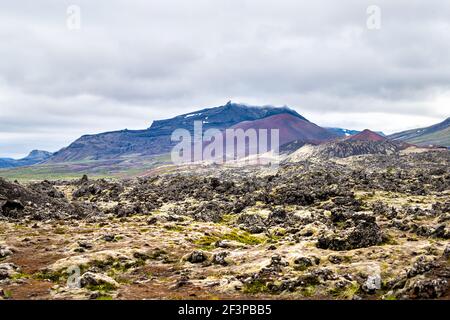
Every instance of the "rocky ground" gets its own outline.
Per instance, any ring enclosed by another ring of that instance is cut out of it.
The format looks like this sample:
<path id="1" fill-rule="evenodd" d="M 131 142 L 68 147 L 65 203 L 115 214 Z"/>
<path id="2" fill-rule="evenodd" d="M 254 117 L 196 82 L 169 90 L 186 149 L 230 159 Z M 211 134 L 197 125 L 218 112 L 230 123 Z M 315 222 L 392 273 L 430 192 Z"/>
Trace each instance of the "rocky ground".
<path id="1" fill-rule="evenodd" d="M 450 290 L 450 153 L 446 151 L 406 154 L 360 156 L 337 160 L 285 162 L 275 171 L 265 168 L 221 168 L 214 166 L 143 177 L 124 181 L 79 179 L 74 181 L 47 181 L 25 184 L 0 180 L 0 299 L 298 299 L 449 299 Z"/>

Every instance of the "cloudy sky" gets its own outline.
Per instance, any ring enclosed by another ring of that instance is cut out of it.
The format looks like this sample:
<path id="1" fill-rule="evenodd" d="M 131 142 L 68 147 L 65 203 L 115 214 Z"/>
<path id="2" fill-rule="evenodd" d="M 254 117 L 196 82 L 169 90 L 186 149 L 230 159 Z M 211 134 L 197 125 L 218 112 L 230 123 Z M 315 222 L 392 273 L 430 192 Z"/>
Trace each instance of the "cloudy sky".
<path id="1" fill-rule="evenodd" d="M 252 104 L 288 105 L 318 125 L 359 129 L 370 128 L 388 133 L 440 122 L 450 115 L 450 0 L 344 0 L 340 1 L 258 0 L 67 0 L 0 0 L 0 156 L 21 157 L 34 148 L 56 151 L 81 135 L 125 128 L 138 129 L 149 127 L 152 120 L 170 117 L 205 107 L 222 105 L 230 100 Z M 381 11 L 380 29 L 373 29 L 375 18 L 366 12 L 370 5 L 377 5 Z M 74 29 L 74 11 L 66 12 L 70 4 L 80 7 L 81 29 Z"/>

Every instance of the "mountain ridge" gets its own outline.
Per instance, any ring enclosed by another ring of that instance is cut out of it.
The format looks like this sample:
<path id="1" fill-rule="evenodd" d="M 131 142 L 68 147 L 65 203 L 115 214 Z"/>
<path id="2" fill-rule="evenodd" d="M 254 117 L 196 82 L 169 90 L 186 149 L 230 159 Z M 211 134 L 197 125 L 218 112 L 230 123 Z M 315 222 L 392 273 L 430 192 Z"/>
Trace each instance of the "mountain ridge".
<path id="1" fill-rule="evenodd" d="M 439 123 L 426 127 L 408 130 L 392 134 L 387 137 L 393 140 L 399 140 L 419 145 L 420 146 L 425 146 L 434 145 L 439 146 L 450 147 L 450 116 L 447 119 Z"/>
<path id="2" fill-rule="evenodd" d="M 132 155 L 148 156 L 161 154 L 169 152 L 174 145 L 170 138 L 173 131 L 177 129 L 185 129 L 193 133 L 194 121 L 202 121 L 204 130 L 211 128 L 222 130 L 245 121 L 252 121 L 280 114 L 288 114 L 305 122 L 309 123 L 309 121 L 295 111 L 285 106 L 283 107 L 266 106 L 260 107 L 236 103 L 230 101 L 226 104 L 218 107 L 206 108 L 181 115 L 168 119 L 154 121 L 149 128 L 140 130 L 126 130 L 113 131 L 91 135 L 84 135 L 73 142 L 68 146 L 55 153 L 49 161 L 51 163 L 85 160 L 92 160 L 111 159 L 123 156 Z"/>
<path id="3" fill-rule="evenodd" d="M 51 157 L 53 153 L 47 151 L 39 150 L 33 150 L 25 157 L 20 159 L 6 158 L 0 158 L 0 168 L 13 168 L 32 165 L 41 163 L 45 161 Z"/>

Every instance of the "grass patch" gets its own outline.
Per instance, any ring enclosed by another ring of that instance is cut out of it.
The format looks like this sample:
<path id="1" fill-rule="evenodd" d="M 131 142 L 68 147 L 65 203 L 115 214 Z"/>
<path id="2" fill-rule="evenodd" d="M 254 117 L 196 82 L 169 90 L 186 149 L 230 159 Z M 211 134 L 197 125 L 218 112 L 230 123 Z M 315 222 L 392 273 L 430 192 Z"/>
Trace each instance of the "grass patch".
<path id="1" fill-rule="evenodd" d="M 181 226 L 175 225 L 165 225 L 164 228 L 165 229 L 169 231 L 176 232 L 180 232 L 184 230 L 185 229 Z"/>
<path id="2" fill-rule="evenodd" d="M 269 290 L 266 283 L 262 280 L 257 280 L 247 283 L 245 283 L 243 287 L 243 292 L 247 294 L 256 294 L 267 293 L 270 291 Z"/>
<path id="3" fill-rule="evenodd" d="M 383 236 L 383 240 L 381 244 L 382 245 L 397 245 L 399 244 L 398 241 L 395 240 L 392 236 L 388 234 L 384 234 Z"/>
<path id="4" fill-rule="evenodd" d="M 24 273 L 16 273 L 18 274 L 14 274 L 11 278 L 13 280 L 24 279 L 28 279 L 32 278 L 32 275 Z"/>
<path id="5" fill-rule="evenodd" d="M 56 283 L 66 278 L 67 273 L 65 271 L 61 271 L 55 272 L 47 270 L 45 270 L 36 273 L 32 275 L 33 278 L 37 280 L 49 280 Z"/>
<path id="6" fill-rule="evenodd" d="M 66 232 L 64 228 L 59 227 L 55 229 L 54 232 L 56 234 L 61 234 L 59 235 L 64 234 L 66 233 Z"/>
<path id="7" fill-rule="evenodd" d="M 8 290 L 6 290 L 2 293 L 4 293 L 4 298 L 7 299 L 11 299 L 12 297 L 12 292 Z"/>
<path id="8" fill-rule="evenodd" d="M 309 285 L 301 290 L 300 293 L 305 297 L 311 297 L 315 294 L 316 290 L 316 287 L 312 285 Z"/>
<path id="9" fill-rule="evenodd" d="M 95 285 L 90 285 L 85 288 L 91 291 L 98 291 L 102 293 L 110 292 L 115 290 L 118 288 L 114 285 L 109 283 L 101 283 L 103 284 Z"/>
<path id="10" fill-rule="evenodd" d="M 330 290 L 330 294 L 335 297 L 341 299 L 352 299 L 355 294 L 359 291 L 359 287 L 358 284 L 354 283 L 352 283 L 352 284 L 344 288 L 335 288 Z"/>

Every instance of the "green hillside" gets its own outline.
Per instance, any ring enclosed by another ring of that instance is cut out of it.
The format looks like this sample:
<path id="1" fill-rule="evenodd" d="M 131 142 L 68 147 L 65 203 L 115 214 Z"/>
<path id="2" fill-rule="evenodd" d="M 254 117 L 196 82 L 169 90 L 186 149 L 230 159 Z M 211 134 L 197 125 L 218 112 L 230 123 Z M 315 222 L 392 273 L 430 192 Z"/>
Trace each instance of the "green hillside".
<path id="1" fill-rule="evenodd" d="M 450 147 L 450 127 L 447 128 L 433 133 L 432 133 L 410 139 L 406 141 L 414 144 L 427 145 L 431 144 L 435 145 L 439 145 L 443 146 Z"/>

